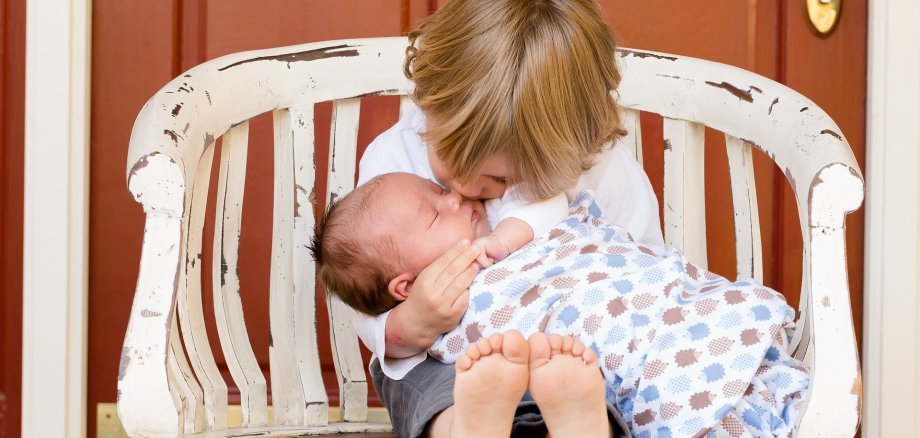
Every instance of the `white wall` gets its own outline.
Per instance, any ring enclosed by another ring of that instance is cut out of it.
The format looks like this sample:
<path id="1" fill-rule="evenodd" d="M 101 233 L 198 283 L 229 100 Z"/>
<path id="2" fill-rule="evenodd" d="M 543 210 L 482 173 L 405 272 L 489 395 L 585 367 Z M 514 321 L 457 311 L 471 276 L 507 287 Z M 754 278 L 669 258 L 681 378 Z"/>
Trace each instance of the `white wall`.
<path id="1" fill-rule="evenodd" d="M 24 180 L 22 437 L 82 437 L 86 435 L 86 397 L 87 251 L 89 119 L 89 73 L 91 0 L 28 0 L 26 4 L 26 78 Z"/>
<path id="2" fill-rule="evenodd" d="M 920 3 L 916 0 L 875 0 L 869 3 L 869 51 L 867 173 L 867 190 L 865 313 L 863 345 L 864 406 L 863 437 L 920 437 L 920 295 L 920 191 L 920 59 Z"/>

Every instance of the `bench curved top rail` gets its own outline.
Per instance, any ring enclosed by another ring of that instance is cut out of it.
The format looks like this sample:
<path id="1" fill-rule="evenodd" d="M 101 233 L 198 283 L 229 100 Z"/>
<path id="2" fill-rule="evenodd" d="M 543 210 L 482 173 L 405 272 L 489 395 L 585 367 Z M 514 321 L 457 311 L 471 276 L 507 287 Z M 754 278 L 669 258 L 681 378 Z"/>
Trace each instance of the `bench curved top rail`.
<path id="1" fill-rule="evenodd" d="M 838 127 L 826 112 L 813 102 L 785 85 L 746 70 L 711 61 L 648 51 L 620 49 L 623 79 L 618 91 L 620 105 L 644 111 L 654 112 L 666 117 L 699 123 L 739 138 L 767 154 L 785 174 L 798 198 L 801 218 L 811 217 L 800 209 L 810 204 L 812 188 L 821 181 L 819 175 L 827 168 L 842 166 L 851 174 L 858 189 L 839 199 L 847 212 L 857 209 L 862 201 L 862 176 L 851 148 Z"/>
<path id="2" fill-rule="evenodd" d="M 186 181 L 191 180 L 199 158 L 208 146 L 231 127 L 267 111 L 324 101 L 380 94 L 407 94 L 412 84 L 403 76 L 401 66 L 407 43 L 405 38 L 373 38 L 367 39 L 332 41 L 237 53 L 214 59 L 195 67 L 168 83 L 145 104 L 136 119 L 130 140 L 126 175 L 129 188 L 137 201 L 144 205 L 146 211 L 164 211 L 176 216 L 181 215 L 182 202 L 176 199 L 182 193 L 173 191 L 170 195 L 152 193 L 150 183 L 135 180 L 138 175 L 171 170 L 159 169 L 149 173 L 150 166 L 167 166 L 177 168 Z M 154 161 L 150 158 L 163 155 Z"/>
<path id="3" fill-rule="evenodd" d="M 401 74 L 407 41 L 405 37 L 391 37 L 332 41 L 237 53 L 203 63 L 170 82 L 147 102 L 136 120 L 129 148 L 127 174 L 129 185 L 138 168 L 149 165 L 148 156 L 162 154 L 168 157 L 188 180 L 197 163 L 184 162 L 200 157 L 205 147 L 232 126 L 267 111 L 306 103 L 361 96 L 367 94 L 406 94 L 413 85 Z M 618 91 L 620 104 L 626 107 L 658 113 L 666 117 L 697 122 L 740 138 L 768 154 L 785 173 L 800 200 L 807 200 L 818 173 L 830 165 L 844 165 L 861 184 L 862 178 L 850 147 L 833 120 L 813 102 L 785 86 L 762 76 L 724 64 L 687 57 L 624 48 L 619 50 L 624 79 Z M 149 209 L 164 200 L 140 199 L 145 192 L 132 188 L 135 198 Z M 848 203 L 855 210 L 863 199 L 861 193 Z M 249 102 L 245 107 L 227 102 Z"/>

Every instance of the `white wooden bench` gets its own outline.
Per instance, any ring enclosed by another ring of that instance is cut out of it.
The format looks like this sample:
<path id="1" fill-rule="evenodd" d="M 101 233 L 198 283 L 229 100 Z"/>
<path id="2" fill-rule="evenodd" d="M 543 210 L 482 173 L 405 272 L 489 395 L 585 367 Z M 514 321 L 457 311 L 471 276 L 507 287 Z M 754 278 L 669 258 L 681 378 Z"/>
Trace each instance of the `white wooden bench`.
<path id="1" fill-rule="evenodd" d="M 127 432 L 133 436 L 296 434 L 385 431 L 389 424 L 367 422 L 367 381 L 356 338 L 338 300 L 327 300 L 343 422 L 328 423 L 328 400 L 320 373 L 315 320 L 314 266 L 305 245 L 311 238 L 315 217 L 309 197 L 315 186 L 313 109 L 316 102 L 333 101 L 328 188 L 323 196 L 342 195 L 353 188 L 360 97 L 372 95 L 402 95 L 400 108 L 403 112 L 413 104 L 406 95 L 412 85 L 401 73 L 407 40 L 399 37 L 322 42 L 227 55 L 197 66 L 166 85 L 142 108 L 132 132 L 127 167 L 128 188 L 147 213 L 140 271 L 118 375 L 118 413 Z M 761 239 L 753 174 L 752 147 L 767 153 L 785 173 L 794 190 L 805 251 L 799 322 L 789 350 L 813 366 L 814 378 L 808 407 L 801 419 L 801 436 L 853 436 L 859 419 L 861 379 L 850 305 L 844 245 L 844 216 L 861 205 L 864 183 L 851 150 L 836 124 L 814 103 L 779 83 L 740 69 L 716 63 L 665 54 L 624 49 L 619 52 L 624 78 L 618 93 L 630 135 L 626 140 L 641 161 L 640 110 L 664 116 L 665 162 L 665 239 L 683 248 L 690 259 L 705 266 L 707 258 L 703 182 L 703 127 L 725 132 L 735 215 L 737 275 L 762 280 Z M 270 299 L 270 376 L 275 422 L 267 425 L 267 381 L 257 364 L 245 328 L 237 274 L 238 244 L 250 118 L 272 111 L 274 123 L 274 196 Z M 205 208 L 216 140 L 222 136 L 212 267 L 213 299 L 220 345 L 242 401 L 242 427 L 227 429 L 227 386 L 216 365 L 203 323 L 200 257 Z"/>

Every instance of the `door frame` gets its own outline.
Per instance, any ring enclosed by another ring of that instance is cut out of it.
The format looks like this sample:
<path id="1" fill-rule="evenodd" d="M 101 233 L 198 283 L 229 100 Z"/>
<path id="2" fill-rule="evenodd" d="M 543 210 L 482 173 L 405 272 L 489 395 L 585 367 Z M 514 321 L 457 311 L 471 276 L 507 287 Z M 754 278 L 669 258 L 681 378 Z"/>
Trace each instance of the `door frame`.
<path id="1" fill-rule="evenodd" d="M 892 436 L 919 436 L 920 428 L 916 414 L 920 409 L 920 281 L 917 271 L 920 264 L 920 179 L 916 172 L 920 159 L 920 128 L 909 129 L 920 120 L 920 55 L 916 45 L 920 32 L 915 26 L 920 19 L 920 5 L 914 0 L 878 0 L 869 2 L 868 45 L 866 226 L 863 355 L 863 373 L 865 385 L 862 433 L 863 437 Z"/>
<path id="2" fill-rule="evenodd" d="M 87 301 L 89 182 L 89 126 L 91 14 L 92 0 L 26 0 L 26 51 L 24 181 L 23 266 L 22 436 L 85 437 L 86 432 Z"/>

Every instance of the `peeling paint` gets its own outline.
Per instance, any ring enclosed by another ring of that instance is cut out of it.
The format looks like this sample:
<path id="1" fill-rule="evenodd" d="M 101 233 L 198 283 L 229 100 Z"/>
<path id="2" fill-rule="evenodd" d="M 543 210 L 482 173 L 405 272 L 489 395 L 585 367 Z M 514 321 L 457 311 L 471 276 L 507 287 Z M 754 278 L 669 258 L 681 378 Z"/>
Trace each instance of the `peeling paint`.
<path id="1" fill-rule="evenodd" d="M 224 254 L 222 252 L 221 257 L 221 278 L 220 276 L 221 287 L 225 286 L 226 284 L 226 276 L 228 272 L 228 266 L 226 258 Z"/>
<path id="2" fill-rule="evenodd" d="M 288 54 L 259 57 L 236 62 L 225 67 L 218 69 L 218 71 L 224 71 L 234 67 L 252 62 L 265 61 L 280 61 L 289 63 L 294 62 L 310 61 L 335 57 L 353 57 L 358 55 L 357 49 L 345 50 L 340 49 L 355 47 L 343 44 L 324 48 L 292 53 Z"/>
<path id="3" fill-rule="evenodd" d="M 148 309 L 142 309 L 140 313 L 141 316 L 146 318 L 163 316 L 162 315 L 162 313 L 153 311 Z"/>
<path id="4" fill-rule="evenodd" d="M 841 135 L 833 131 L 828 129 L 825 129 L 820 132 L 820 134 L 825 134 L 830 135 L 841 141 L 843 141 L 843 139 Z"/>
<path id="5" fill-rule="evenodd" d="M 174 131 L 168 129 L 163 131 L 163 133 L 167 135 L 171 138 L 173 142 L 177 144 L 179 139 L 183 138 Z"/>
<path id="6" fill-rule="evenodd" d="M 131 357 L 130 359 L 129 351 L 128 347 L 124 346 L 122 352 L 122 354 L 119 366 L 118 377 L 119 381 L 123 380 L 125 375 L 126 370 L 130 365 Z"/>
<path id="7" fill-rule="evenodd" d="M 786 168 L 785 170 L 784 168 L 784 173 L 793 190 L 795 193 L 797 189 L 795 179 L 794 179 L 790 169 Z"/>
<path id="8" fill-rule="evenodd" d="M 672 146 L 671 141 L 670 139 L 665 139 L 664 142 L 664 150 L 672 150 Z"/>
<path id="9" fill-rule="evenodd" d="M 172 117 L 176 117 L 179 113 L 182 107 L 182 103 L 178 103 L 180 104 L 176 104 L 176 105 L 171 112 Z"/>
<path id="10" fill-rule="evenodd" d="M 204 145 L 206 146 L 211 145 L 214 141 L 215 140 L 214 135 L 210 133 L 206 133 L 204 137 Z"/>
<path id="11" fill-rule="evenodd" d="M 800 109 L 800 112 L 804 112 L 804 111 L 808 110 L 808 107 L 804 107 Z"/>
<path id="12" fill-rule="evenodd" d="M 675 57 L 661 55 L 653 53 L 644 52 L 626 49 L 617 49 L 622 55 L 623 57 L 630 56 L 634 56 L 638 58 L 652 58 L 671 61 L 676 61 L 679 59 Z"/>
<path id="13" fill-rule="evenodd" d="M 205 93 L 207 98 L 210 105 L 212 105 L 211 97 L 208 91 L 206 89 Z"/>
<path id="14" fill-rule="evenodd" d="M 742 141 L 746 143 L 751 145 L 760 150 L 764 150 L 761 146 L 751 140 L 750 140 L 743 138 L 738 138 Z M 771 157 L 772 159 L 772 154 Z"/>
<path id="15" fill-rule="evenodd" d="M 384 89 L 386 90 L 382 90 L 374 92 L 367 93 L 359 95 L 353 96 L 353 98 L 357 98 L 374 96 L 383 95 L 389 95 L 396 94 L 400 91 L 396 89 Z"/>
<path id="16" fill-rule="evenodd" d="M 770 106 L 768 110 L 768 115 L 771 115 L 774 107 L 779 101 L 779 99 L 778 97 L 774 99 Z"/>
<path id="17" fill-rule="evenodd" d="M 668 78 L 677 79 L 683 79 L 682 77 L 678 76 L 668 75 L 660 74 L 656 74 L 656 76 Z"/>
<path id="18" fill-rule="evenodd" d="M 829 296 L 824 296 L 821 301 L 822 305 L 825 307 L 829 307 L 831 306 L 831 302 Z"/>
<path id="19" fill-rule="evenodd" d="M 723 89 L 727 91 L 736 97 L 749 103 L 753 102 L 753 98 L 750 90 L 746 91 L 742 90 L 735 86 L 726 82 L 717 83 L 709 81 L 706 81 L 706 85 L 707 84 L 714 87 Z"/>
<path id="20" fill-rule="evenodd" d="M 755 91 L 759 93 L 762 93 L 762 90 L 759 88 L 755 86 L 750 86 L 749 89 L 749 91 Z"/>

